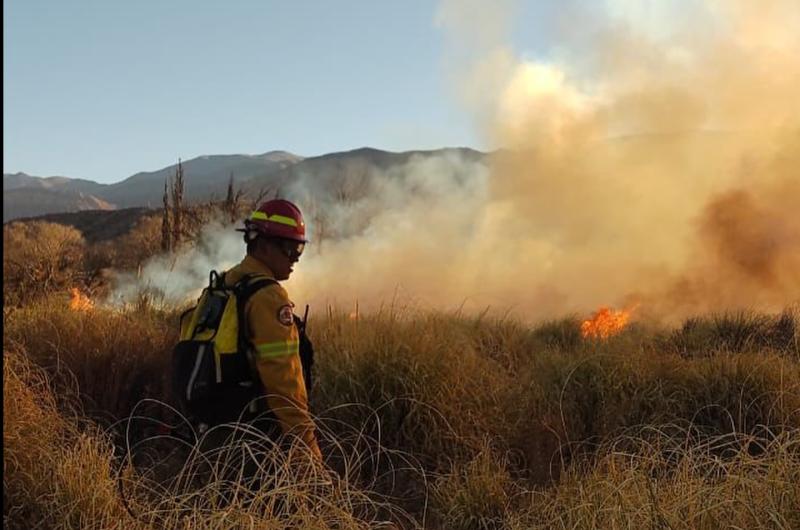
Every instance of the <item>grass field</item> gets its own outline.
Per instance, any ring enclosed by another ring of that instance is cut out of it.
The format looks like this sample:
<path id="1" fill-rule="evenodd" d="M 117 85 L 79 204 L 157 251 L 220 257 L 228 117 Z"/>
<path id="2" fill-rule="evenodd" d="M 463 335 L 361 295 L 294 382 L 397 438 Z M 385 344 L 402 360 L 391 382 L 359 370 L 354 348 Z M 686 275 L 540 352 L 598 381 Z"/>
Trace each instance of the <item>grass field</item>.
<path id="1" fill-rule="evenodd" d="M 434 528 L 476 529 L 513 528 L 800 528 L 800 334 L 796 309 L 777 315 L 740 313 L 699 316 L 674 329 L 636 321 L 609 340 L 584 340 L 575 317 L 528 326 L 520 322 L 434 312 L 388 311 L 353 318 L 332 308 L 315 318 L 309 330 L 317 348 L 316 381 L 312 402 L 327 463 L 336 473 L 302 465 L 267 443 L 233 443 L 209 462 L 192 453 L 175 428 L 181 422 L 169 407 L 168 368 L 171 344 L 176 340 L 178 311 L 153 308 L 147 304 L 124 311 L 70 311 L 61 296 L 7 311 L 4 318 L 4 526 L 11 528 Z M 255 492 L 236 482 L 236 453 L 248 449 L 263 463 L 262 488 Z"/>

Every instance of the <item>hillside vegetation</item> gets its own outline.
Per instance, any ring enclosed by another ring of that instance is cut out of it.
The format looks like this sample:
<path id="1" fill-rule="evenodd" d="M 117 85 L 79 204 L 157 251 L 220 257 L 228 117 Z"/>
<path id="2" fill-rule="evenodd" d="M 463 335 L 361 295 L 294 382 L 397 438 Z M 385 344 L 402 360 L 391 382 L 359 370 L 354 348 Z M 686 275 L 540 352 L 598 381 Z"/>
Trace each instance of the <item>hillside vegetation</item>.
<path id="1" fill-rule="evenodd" d="M 317 384 L 312 399 L 331 476 L 321 469 L 299 470 L 270 445 L 251 447 L 265 462 L 263 488 L 255 494 L 222 478 L 198 480 L 199 467 L 179 433 L 180 422 L 171 409 L 167 375 L 170 348 L 176 337 L 177 310 L 153 308 L 145 302 L 128 310 L 70 311 L 63 299 L 49 297 L 6 313 L 4 343 L 4 523 L 10 528 L 30 528 L 32 520 L 46 528 L 370 528 L 791 528 L 800 527 L 800 359 L 796 311 L 777 315 L 735 314 L 703 316 L 673 330 L 635 323 L 619 335 L 603 341 L 582 339 L 578 321 L 570 318 L 529 327 L 520 322 L 398 310 L 352 318 L 331 308 L 309 330 L 318 349 Z"/>

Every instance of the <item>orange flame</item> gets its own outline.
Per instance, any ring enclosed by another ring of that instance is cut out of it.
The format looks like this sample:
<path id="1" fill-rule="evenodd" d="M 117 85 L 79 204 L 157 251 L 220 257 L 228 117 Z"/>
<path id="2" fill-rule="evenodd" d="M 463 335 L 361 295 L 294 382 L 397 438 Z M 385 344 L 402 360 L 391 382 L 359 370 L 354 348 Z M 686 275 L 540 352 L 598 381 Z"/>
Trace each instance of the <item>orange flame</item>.
<path id="1" fill-rule="evenodd" d="M 93 309 L 95 303 L 85 295 L 81 293 L 78 288 L 74 287 L 70 289 L 71 299 L 69 305 L 70 309 L 74 311 L 87 311 Z"/>
<path id="2" fill-rule="evenodd" d="M 355 310 L 348 314 L 350 320 L 353 320 L 358 321 L 360 316 L 359 309 L 359 305 L 357 300 L 355 303 L 354 309 Z"/>
<path id="3" fill-rule="evenodd" d="M 591 318 L 583 321 L 581 325 L 581 333 L 584 338 L 606 339 L 621 332 L 627 325 L 633 310 L 621 310 L 617 311 L 607 307 L 601 307 Z"/>

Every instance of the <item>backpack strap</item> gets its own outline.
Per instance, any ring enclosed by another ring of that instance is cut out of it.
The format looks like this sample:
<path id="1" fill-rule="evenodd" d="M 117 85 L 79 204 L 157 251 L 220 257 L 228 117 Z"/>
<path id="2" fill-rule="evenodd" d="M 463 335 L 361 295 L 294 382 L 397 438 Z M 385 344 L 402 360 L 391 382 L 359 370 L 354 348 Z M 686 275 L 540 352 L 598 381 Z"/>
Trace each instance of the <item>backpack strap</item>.
<path id="1" fill-rule="evenodd" d="M 238 326 L 239 334 L 239 351 L 246 355 L 255 381 L 260 380 L 253 360 L 250 355 L 250 342 L 247 333 L 247 324 L 245 316 L 245 308 L 247 300 L 259 290 L 271 284 L 278 284 L 277 280 L 258 274 L 249 274 L 242 277 L 234 286 L 237 299 L 237 312 L 239 320 Z M 306 334 L 305 325 L 307 321 L 308 305 L 302 321 L 294 314 L 294 322 L 298 329 L 300 357 L 307 394 L 310 395 L 313 384 L 312 368 L 314 363 L 314 352 L 313 345 Z"/>
<path id="2" fill-rule="evenodd" d="M 233 288 L 237 301 L 237 314 L 239 319 L 238 326 L 238 339 L 239 351 L 247 355 L 249 351 L 250 342 L 247 331 L 247 323 L 245 313 L 246 304 L 250 297 L 263 288 L 272 284 L 278 284 L 277 280 L 258 274 L 247 274 L 237 281 Z"/>
<path id="3" fill-rule="evenodd" d="M 278 281 L 261 274 L 253 273 L 242 276 L 233 286 L 237 296 L 245 300 L 245 301 L 257 291 L 269 284 L 278 284 Z"/>

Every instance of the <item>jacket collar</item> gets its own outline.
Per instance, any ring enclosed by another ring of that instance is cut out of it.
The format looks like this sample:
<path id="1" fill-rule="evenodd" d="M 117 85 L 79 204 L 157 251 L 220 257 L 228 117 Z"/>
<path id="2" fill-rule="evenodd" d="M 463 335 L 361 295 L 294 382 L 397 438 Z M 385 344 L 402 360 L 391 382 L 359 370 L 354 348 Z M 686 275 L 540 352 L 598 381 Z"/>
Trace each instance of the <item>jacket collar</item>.
<path id="1" fill-rule="evenodd" d="M 275 276 L 273 272 L 269 267 L 259 260 L 251 255 L 247 255 L 240 264 L 242 275 L 251 274 L 257 274 L 269 277 L 275 280 Z"/>

